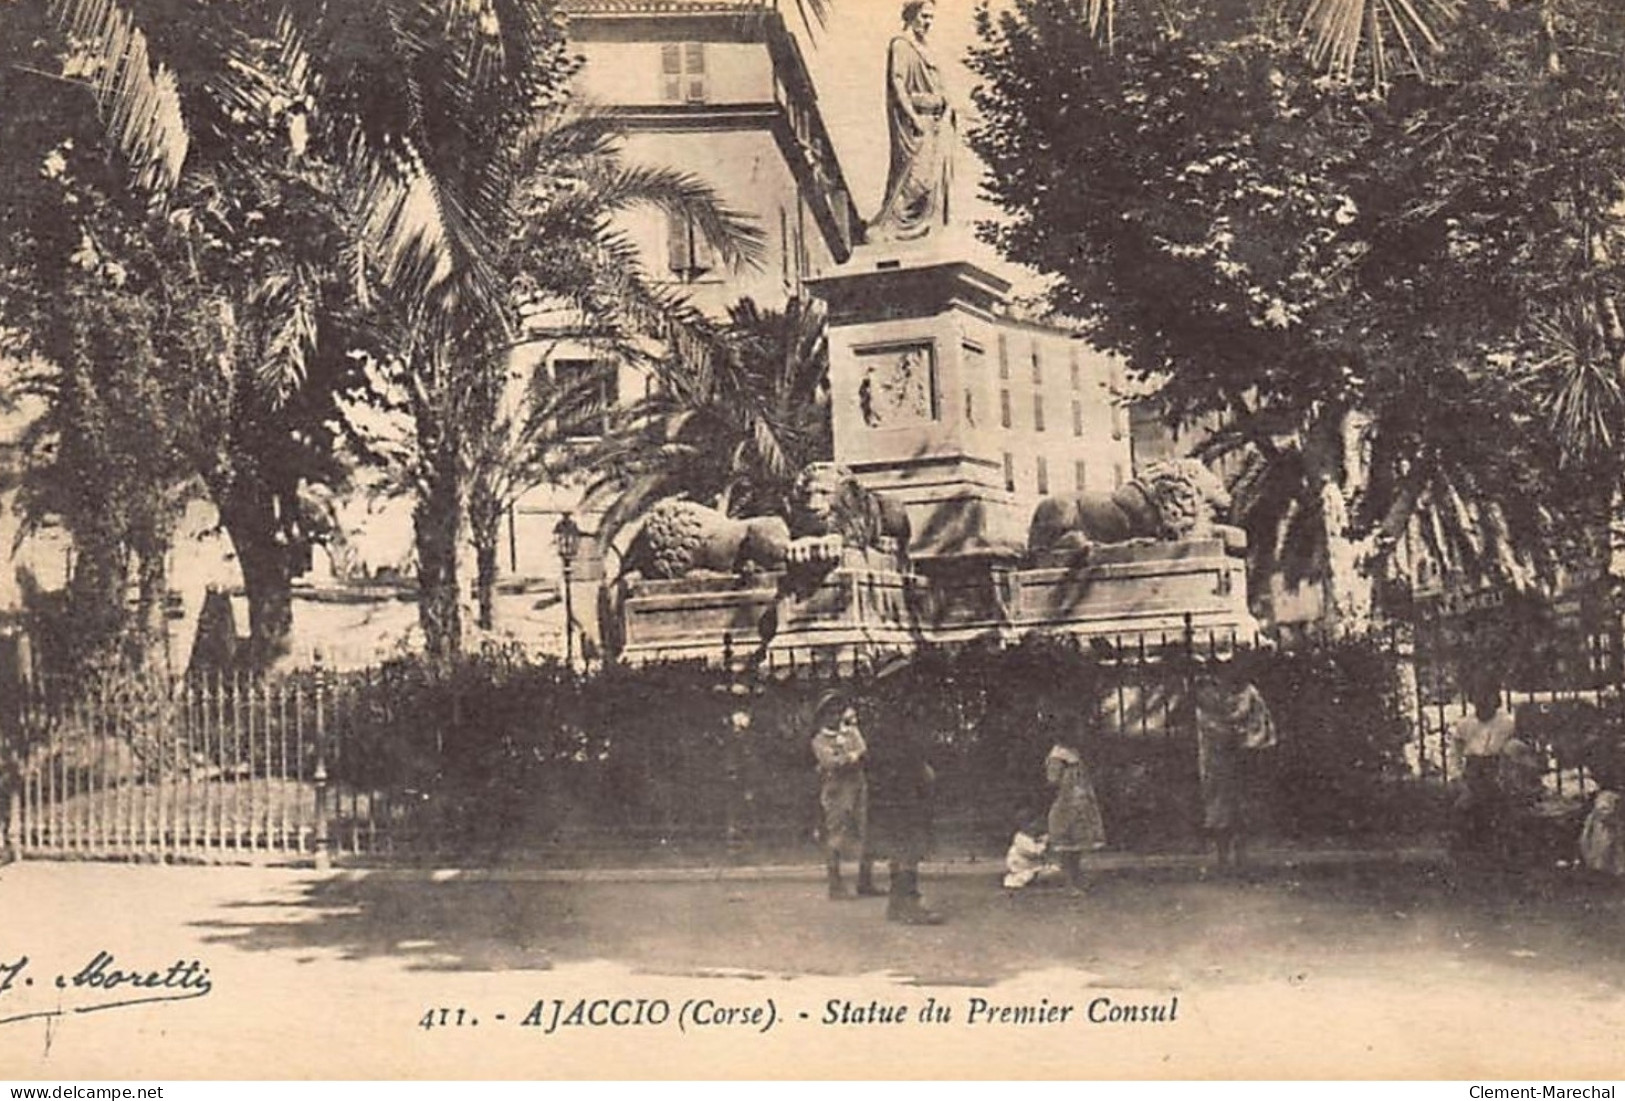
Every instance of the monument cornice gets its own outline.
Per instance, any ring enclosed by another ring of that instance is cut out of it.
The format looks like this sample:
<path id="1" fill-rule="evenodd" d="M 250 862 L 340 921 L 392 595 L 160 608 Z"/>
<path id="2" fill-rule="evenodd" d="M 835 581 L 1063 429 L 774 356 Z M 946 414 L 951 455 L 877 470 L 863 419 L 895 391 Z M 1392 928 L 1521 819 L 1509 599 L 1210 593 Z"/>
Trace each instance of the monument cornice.
<path id="1" fill-rule="evenodd" d="M 936 315 L 949 303 L 990 320 L 1004 319 L 1010 283 L 973 262 L 960 259 L 911 264 L 897 254 L 864 247 L 854 252 L 852 259 L 834 272 L 805 280 L 808 289 L 828 304 L 831 320 L 900 318 Z"/>

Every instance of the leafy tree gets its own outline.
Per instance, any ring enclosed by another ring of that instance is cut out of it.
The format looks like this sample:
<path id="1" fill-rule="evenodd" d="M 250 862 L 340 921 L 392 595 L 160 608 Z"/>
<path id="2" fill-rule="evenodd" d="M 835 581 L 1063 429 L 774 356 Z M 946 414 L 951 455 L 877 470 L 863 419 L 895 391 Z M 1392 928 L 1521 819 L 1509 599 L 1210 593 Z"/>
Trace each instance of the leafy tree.
<path id="1" fill-rule="evenodd" d="M 81 55 L 48 45 L 53 27 L 41 5 L 11 7 L 0 55 L 0 95 L 31 106 L 2 116 L 10 154 L 0 172 L 0 187 L 9 199 L 0 212 L 0 344 L 16 365 L 8 386 L 40 400 L 46 412 L 22 436 L 22 534 L 52 520 L 61 523 L 75 543 L 66 610 L 77 626 L 68 660 L 74 671 L 87 672 L 150 659 L 167 589 L 165 563 L 176 520 L 195 483 L 187 459 L 192 433 L 186 410 L 191 385 L 174 367 L 187 343 L 185 333 L 205 321 L 206 311 L 195 297 L 165 281 L 170 257 L 149 235 L 146 205 L 127 188 L 125 167 L 104 158 L 95 112 L 40 93 L 41 73 L 83 66 Z M 133 580 L 139 593 L 133 618 L 125 600 Z"/>
<path id="2" fill-rule="evenodd" d="M 1571 181 L 1552 162 L 1554 139 L 1596 169 L 1619 162 L 1596 126 L 1617 101 L 1605 82 L 1583 86 L 1551 68 L 1546 5 L 1478 5 L 1425 76 L 1404 75 L 1380 98 L 1330 78 L 1286 48 L 1296 31 L 1280 10 L 1212 0 L 1174 15 L 1122 12 L 1111 46 L 1091 35 L 1069 4 L 1033 0 L 998 18 L 983 11 L 972 65 L 986 82 L 977 96 L 986 124 L 971 140 L 992 169 L 989 190 L 1011 219 L 985 232 L 1012 257 L 1063 277 L 1051 298 L 1055 307 L 1094 322 L 1096 339 L 1160 385 L 1157 396 L 1174 422 L 1220 418 L 1210 451 L 1243 450 L 1253 463 L 1241 489 L 1261 548 L 1314 547 L 1333 608 L 1357 618 L 1364 610 L 1353 561 L 1385 572 L 1404 538 L 1417 532 L 1445 563 L 1504 576 L 1550 559 L 1552 508 L 1574 508 L 1576 494 L 1550 494 L 1554 450 L 1524 376 L 1537 319 L 1569 297 L 1534 273 L 1561 258 L 1578 230 Z M 1610 43 L 1620 17 L 1598 6 L 1568 26 L 1594 49 Z M 1615 169 L 1594 170 L 1587 208 L 1604 213 Z M 1550 106 L 1558 85 L 1566 85 L 1564 110 Z"/>
<path id="3" fill-rule="evenodd" d="M 154 346 L 155 313 L 137 294 L 73 288 L 55 305 L 51 335 L 52 360 L 34 360 L 18 381 L 19 392 L 45 400 L 46 414 L 26 428 L 21 441 L 24 469 L 19 502 L 25 514 L 24 534 L 54 517 L 72 537 L 75 549 L 65 610 L 75 627 L 64 673 L 84 673 L 146 663 L 158 638 L 167 586 L 166 561 L 174 527 L 192 486 L 172 412 L 178 404 Z M 137 615 L 130 616 L 126 597 L 134 579 L 138 592 Z"/>

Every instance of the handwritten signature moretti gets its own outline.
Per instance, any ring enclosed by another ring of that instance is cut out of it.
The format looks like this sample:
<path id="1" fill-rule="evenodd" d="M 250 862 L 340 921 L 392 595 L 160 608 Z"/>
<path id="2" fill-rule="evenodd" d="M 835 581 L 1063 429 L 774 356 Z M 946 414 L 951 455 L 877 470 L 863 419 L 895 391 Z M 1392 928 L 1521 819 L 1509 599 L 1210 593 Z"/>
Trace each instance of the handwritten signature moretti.
<path id="1" fill-rule="evenodd" d="M 208 967 L 198 960 L 177 960 L 165 969 L 150 969 L 121 963 L 110 951 L 102 949 L 74 973 L 58 973 L 44 992 L 49 999 L 52 987 L 57 993 L 52 1008 L 31 1008 L 38 1003 L 35 978 L 30 957 L 24 954 L 10 963 L 0 959 L 0 1025 L 41 1018 L 51 1018 L 161 1002 L 190 1000 L 208 995 L 213 990 Z"/>

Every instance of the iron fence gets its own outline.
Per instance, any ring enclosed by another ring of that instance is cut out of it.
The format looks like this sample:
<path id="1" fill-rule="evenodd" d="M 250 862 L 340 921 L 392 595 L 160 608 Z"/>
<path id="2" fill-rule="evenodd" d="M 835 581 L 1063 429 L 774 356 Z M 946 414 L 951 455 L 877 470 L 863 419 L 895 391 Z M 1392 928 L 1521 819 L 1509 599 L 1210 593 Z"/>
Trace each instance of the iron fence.
<path id="1" fill-rule="evenodd" d="M 14 738 L 12 837 L 21 854 L 95 858 L 148 855 L 162 859 L 215 859 L 252 855 L 315 856 L 334 838 L 349 839 L 351 851 L 362 851 L 358 836 L 341 828 L 359 817 L 370 820 L 385 810 L 387 794 L 327 783 L 328 762 L 343 746 L 331 736 L 335 686 L 320 675 L 274 680 L 218 675 L 170 682 L 159 678 L 110 679 L 85 692 L 48 678 L 30 682 L 19 695 Z"/>
<path id="2" fill-rule="evenodd" d="M 727 666 L 604 667 L 582 676 L 555 663 L 481 661 L 444 676 L 409 663 L 341 675 L 320 668 L 274 679 L 219 675 L 180 680 L 111 680 L 87 692 L 35 679 L 5 716 L 11 844 L 25 856 L 215 861 L 332 859 L 594 862 L 608 849 L 643 861 L 806 849 L 818 815 L 807 726 L 816 696 L 831 683 L 866 683 L 883 652 L 863 647 L 808 655 L 731 655 Z M 1079 646 L 1024 639 L 921 654 L 945 717 L 939 740 L 939 853 L 996 853 L 1018 821 L 1047 799 L 1040 764 L 1048 746 L 1038 710 L 1068 704 L 1083 729 L 1114 845 L 1135 848 L 1193 845 L 1199 836 L 1200 804 L 1189 677 L 1204 661 L 1238 663 L 1275 711 L 1282 745 L 1255 779 L 1263 829 L 1287 837 L 1422 832 L 1440 827 L 1451 770 L 1449 732 L 1466 710 L 1458 690 L 1433 667 L 1442 659 L 1392 637 L 1274 649 L 1247 638 L 1188 631 L 1174 636 L 1103 638 Z M 1597 750 L 1617 743 L 1625 706 L 1613 688 L 1514 692 L 1521 734 L 1544 756 L 1551 799 L 1571 804 L 1595 791 Z"/>

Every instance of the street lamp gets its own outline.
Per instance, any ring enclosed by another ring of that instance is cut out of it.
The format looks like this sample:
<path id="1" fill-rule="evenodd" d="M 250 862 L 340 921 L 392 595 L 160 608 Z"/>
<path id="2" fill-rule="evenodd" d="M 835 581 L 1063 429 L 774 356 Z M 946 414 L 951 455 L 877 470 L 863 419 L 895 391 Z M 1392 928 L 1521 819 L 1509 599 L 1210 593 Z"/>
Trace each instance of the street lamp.
<path id="1" fill-rule="evenodd" d="M 571 513 L 565 512 L 554 528 L 553 535 L 556 550 L 562 565 L 564 608 L 566 619 L 566 661 L 569 668 L 573 669 L 573 611 L 571 585 L 572 579 L 572 565 L 579 549 L 582 532 L 573 519 Z"/>

